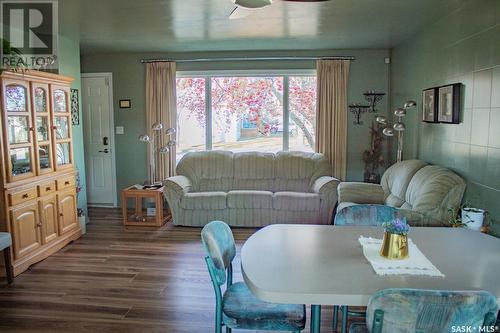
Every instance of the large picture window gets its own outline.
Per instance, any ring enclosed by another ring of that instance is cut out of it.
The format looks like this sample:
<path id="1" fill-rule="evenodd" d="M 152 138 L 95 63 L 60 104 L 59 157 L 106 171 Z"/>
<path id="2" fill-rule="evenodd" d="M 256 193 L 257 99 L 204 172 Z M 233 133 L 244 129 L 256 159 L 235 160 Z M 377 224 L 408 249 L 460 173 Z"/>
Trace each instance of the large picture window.
<path id="1" fill-rule="evenodd" d="M 249 151 L 275 152 L 285 150 L 313 151 L 315 134 L 316 82 L 316 74 L 309 72 L 302 72 L 281 74 L 272 72 L 264 74 L 219 73 L 212 75 L 197 75 L 193 73 L 179 73 L 177 79 L 177 134 L 177 160 L 187 152 L 205 150 L 229 150 L 234 152 Z"/>

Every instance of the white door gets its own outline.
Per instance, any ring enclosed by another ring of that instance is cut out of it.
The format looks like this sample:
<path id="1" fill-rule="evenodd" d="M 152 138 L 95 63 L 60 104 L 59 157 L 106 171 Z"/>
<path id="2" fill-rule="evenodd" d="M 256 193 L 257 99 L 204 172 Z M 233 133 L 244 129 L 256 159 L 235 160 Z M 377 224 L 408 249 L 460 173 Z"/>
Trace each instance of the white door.
<path id="1" fill-rule="evenodd" d="M 94 74 L 82 74 L 82 94 L 84 125 L 85 153 L 88 206 L 111 206 L 116 207 L 117 200 L 116 191 L 114 141 L 114 131 L 112 101 L 112 81 L 111 73 L 98 73 Z"/>

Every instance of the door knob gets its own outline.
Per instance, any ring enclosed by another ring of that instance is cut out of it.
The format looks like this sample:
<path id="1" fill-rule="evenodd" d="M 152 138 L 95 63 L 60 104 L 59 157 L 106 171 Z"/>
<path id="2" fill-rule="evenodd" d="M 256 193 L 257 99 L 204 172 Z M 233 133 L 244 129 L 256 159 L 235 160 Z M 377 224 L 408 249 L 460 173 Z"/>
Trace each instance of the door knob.
<path id="1" fill-rule="evenodd" d="M 108 153 L 109 151 L 107 148 L 103 150 L 99 150 L 98 152 Z"/>

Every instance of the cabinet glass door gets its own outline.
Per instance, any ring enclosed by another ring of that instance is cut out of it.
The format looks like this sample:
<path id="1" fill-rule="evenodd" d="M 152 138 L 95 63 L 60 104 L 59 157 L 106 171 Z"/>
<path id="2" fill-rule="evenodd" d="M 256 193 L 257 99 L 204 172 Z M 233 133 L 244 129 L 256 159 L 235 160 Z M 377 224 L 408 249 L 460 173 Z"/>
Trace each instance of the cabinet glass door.
<path id="1" fill-rule="evenodd" d="M 71 125 L 71 118 L 69 102 L 69 87 L 52 86 L 52 95 L 53 111 L 52 116 L 54 133 L 55 151 L 55 166 L 57 170 L 71 165 L 73 160 L 72 157 L 72 145 L 71 140 L 72 136 Z"/>
<path id="2" fill-rule="evenodd" d="M 7 139 L 6 156 L 9 166 L 7 170 L 8 182 L 33 176 L 35 173 L 33 154 L 33 133 L 34 131 L 30 109 L 30 93 L 28 83 L 24 81 L 10 80 L 5 80 L 3 86 L 3 107 L 5 111 L 5 128 Z"/>
<path id="3" fill-rule="evenodd" d="M 33 82 L 32 87 L 33 104 L 34 110 L 33 114 L 35 122 L 35 154 L 37 162 L 37 171 L 38 175 L 54 171 L 52 157 L 52 140 L 50 120 L 50 113 L 49 92 L 49 88 L 48 84 Z"/>

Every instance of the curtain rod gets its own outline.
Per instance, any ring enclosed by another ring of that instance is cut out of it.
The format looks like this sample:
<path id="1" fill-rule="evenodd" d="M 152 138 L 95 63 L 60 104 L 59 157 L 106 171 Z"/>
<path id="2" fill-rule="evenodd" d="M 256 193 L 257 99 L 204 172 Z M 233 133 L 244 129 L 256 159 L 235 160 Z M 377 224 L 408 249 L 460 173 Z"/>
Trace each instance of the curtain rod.
<path id="1" fill-rule="evenodd" d="M 141 63 L 166 62 L 176 62 L 180 63 L 197 62 L 215 62 L 238 61 L 265 61 L 284 60 L 289 61 L 312 60 L 349 60 L 354 61 L 356 57 L 352 56 L 326 56 L 322 57 L 306 56 L 283 56 L 285 57 L 275 56 L 276 57 L 270 56 L 272 57 L 236 57 L 214 58 L 204 58 L 182 59 L 141 59 Z"/>

